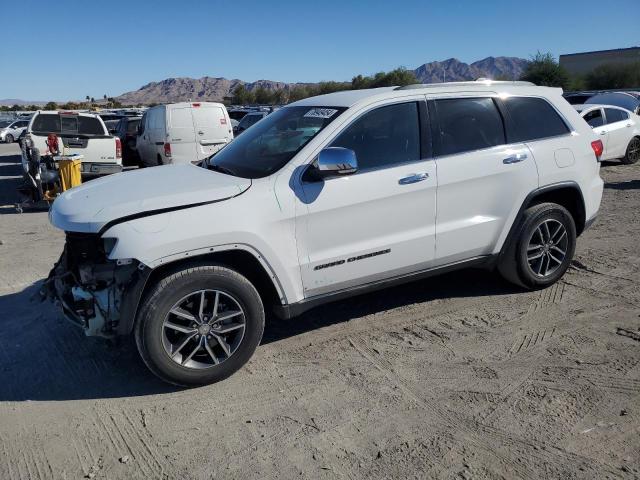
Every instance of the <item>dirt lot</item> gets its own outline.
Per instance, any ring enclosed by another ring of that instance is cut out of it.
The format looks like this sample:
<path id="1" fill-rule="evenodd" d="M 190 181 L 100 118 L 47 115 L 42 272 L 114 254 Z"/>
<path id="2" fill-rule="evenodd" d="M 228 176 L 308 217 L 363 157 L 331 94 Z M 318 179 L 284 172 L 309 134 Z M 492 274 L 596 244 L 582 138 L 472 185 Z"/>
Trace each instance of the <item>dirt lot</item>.
<path id="1" fill-rule="evenodd" d="M 269 320 L 263 343 L 248 366 L 223 383 L 193 390 L 177 390 L 163 385 L 148 373 L 130 342 L 118 349 L 92 339 L 61 319 L 51 305 L 30 300 L 62 248 L 63 236 L 48 224 L 46 212 L 15 214 L 12 208 L 19 171 L 18 147 L 0 145 L 0 479 L 120 479 L 165 478 L 527 478 L 640 478 L 640 467 L 640 166 L 604 164 L 605 195 L 599 221 L 579 239 L 576 261 L 562 282 L 542 292 L 522 292 L 486 272 L 465 271 L 326 306 L 292 321 Z"/>

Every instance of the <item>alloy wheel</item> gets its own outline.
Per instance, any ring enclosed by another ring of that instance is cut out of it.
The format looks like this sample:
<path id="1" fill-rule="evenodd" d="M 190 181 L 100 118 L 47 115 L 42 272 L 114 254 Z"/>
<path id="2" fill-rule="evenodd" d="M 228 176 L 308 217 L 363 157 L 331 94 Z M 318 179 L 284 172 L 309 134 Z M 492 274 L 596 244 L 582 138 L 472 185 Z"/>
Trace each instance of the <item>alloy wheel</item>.
<path id="1" fill-rule="evenodd" d="M 199 290 L 182 298 L 170 309 L 163 322 L 162 342 L 165 351 L 173 361 L 184 367 L 195 369 L 203 369 L 213 367 L 225 361 L 235 353 L 243 339 L 246 325 L 245 313 L 237 300 L 228 293 L 218 290 Z"/>
<path id="2" fill-rule="evenodd" d="M 541 222 L 534 230 L 527 245 L 527 258 L 528 264 L 532 272 L 538 277 L 544 278 L 553 274 L 563 263 L 567 255 L 569 240 L 566 228 L 560 221 L 553 219 L 548 219 Z"/>

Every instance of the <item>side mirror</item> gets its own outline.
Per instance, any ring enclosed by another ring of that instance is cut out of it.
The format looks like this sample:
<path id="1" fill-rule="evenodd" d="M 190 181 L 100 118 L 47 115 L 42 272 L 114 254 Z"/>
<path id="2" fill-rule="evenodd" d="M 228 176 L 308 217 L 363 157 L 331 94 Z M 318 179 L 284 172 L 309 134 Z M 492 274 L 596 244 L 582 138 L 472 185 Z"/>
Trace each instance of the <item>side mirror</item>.
<path id="1" fill-rule="evenodd" d="M 356 153 L 352 150 L 340 147 L 330 147 L 322 150 L 318 156 L 317 165 L 317 172 L 321 177 L 338 176 L 350 174 L 357 172 L 358 168 Z"/>

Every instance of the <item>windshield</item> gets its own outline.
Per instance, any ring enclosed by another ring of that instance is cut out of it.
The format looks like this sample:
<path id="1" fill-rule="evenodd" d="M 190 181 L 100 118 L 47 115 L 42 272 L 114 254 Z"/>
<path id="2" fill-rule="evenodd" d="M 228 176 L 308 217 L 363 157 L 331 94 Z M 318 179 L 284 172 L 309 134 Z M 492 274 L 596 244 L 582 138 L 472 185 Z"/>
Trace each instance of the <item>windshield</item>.
<path id="1" fill-rule="evenodd" d="M 336 118 L 346 109 L 341 107 L 322 107 L 298 106 L 282 108 L 271 114 L 235 139 L 216 154 L 207 163 L 208 168 L 244 178 L 261 178 L 276 172 L 289 162 L 305 145 Z"/>

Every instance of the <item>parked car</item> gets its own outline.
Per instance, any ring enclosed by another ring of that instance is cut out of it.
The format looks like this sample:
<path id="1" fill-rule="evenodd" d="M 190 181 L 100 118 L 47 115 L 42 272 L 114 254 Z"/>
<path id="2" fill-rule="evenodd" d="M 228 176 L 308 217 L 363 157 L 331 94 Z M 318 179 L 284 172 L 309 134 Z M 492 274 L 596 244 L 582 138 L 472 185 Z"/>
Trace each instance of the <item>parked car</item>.
<path id="1" fill-rule="evenodd" d="M 233 133 L 229 116 L 224 105 L 220 103 L 204 102 L 193 103 L 185 102 L 173 104 L 163 105 L 150 108 L 143 115 L 137 139 L 137 150 L 143 165 L 148 166 L 162 165 L 174 163 L 194 163 L 202 160 L 212 155 L 233 139 Z"/>
<path id="2" fill-rule="evenodd" d="M 58 139 L 59 152 L 66 155 L 75 154 L 83 154 L 82 165 L 82 173 L 89 175 L 102 175 L 120 172 L 122 168 L 122 148 L 120 139 L 109 134 L 105 125 L 99 116 L 94 114 L 62 111 L 37 111 L 30 121 L 24 140 L 39 150 L 41 155 L 45 155 L 47 151 L 47 138 L 49 134 L 55 134 Z M 23 148 L 23 166 L 27 167 L 28 161 Z"/>
<path id="3" fill-rule="evenodd" d="M 259 121 L 266 117 L 270 112 L 260 111 L 258 112 L 252 112 L 247 114 L 240 120 L 238 124 L 233 130 L 234 135 L 238 135 Z"/>
<path id="4" fill-rule="evenodd" d="M 624 164 L 635 164 L 640 158 L 640 116 L 634 114 L 625 109 L 609 105 L 598 105 L 585 104 L 573 106 L 600 138 L 603 144 L 603 152 L 600 160 L 620 159 Z"/>
<path id="5" fill-rule="evenodd" d="M 29 123 L 29 120 L 17 120 L 12 122 L 8 122 L 8 124 L 4 126 L 0 126 L 0 141 L 8 143 L 12 143 L 19 138 L 22 133 L 27 127 Z"/>
<path id="6" fill-rule="evenodd" d="M 233 109 L 228 110 L 229 117 L 233 120 L 238 121 L 238 122 L 245 116 L 250 112 L 248 111 L 250 110 L 233 108 Z"/>
<path id="7" fill-rule="evenodd" d="M 123 165 L 128 166 L 138 165 L 140 161 L 136 146 L 137 134 L 142 117 L 125 116 L 118 122 L 113 131 L 114 134 L 120 139 L 122 147 L 122 151 Z"/>
<path id="8" fill-rule="evenodd" d="M 111 134 L 115 134 L 115 130 L 117 125 L 122 118 L 125 118 L 125 115 L 121 114 L 107 113 L 97 113 L 103 121 L 108 130 Z"/>
<path id="9" fill-rule="evenodd" d="M 640 93 L 636 92 L 607 92 L 594 95 L 585 101 L 584 104 L 601 105 L 611 105 L 623 108 L 637 115 L 640 115 Z"/>
<path id="10" fill-rule="evenodd" d="M 134 334 L 143 361 L 160 379 L 183 386 L 209 383 L 226 378 L 247 362 L 262 339 L 266 307 L 287 318 L 328 302 L 419 278 L 470 266 L 497 269 L 507 280 L 529 289 L 545 288 L 561 278 L 571 263 L 578 236 L 596 219 L 604 186 L 599 174 L 602 142 L 561 95 L 561 90 L 522 83 L 484 81 L 345 91 L 301 100 L 276 111 L 197 167 L 191 164 L 140 170 L 83 185 L 61 195 L 51 207 L 50 221 L 66 233 L 66 247 L 47 282 L 68 317 L 83 327 L 88 335 L 112 336 Z"/>

